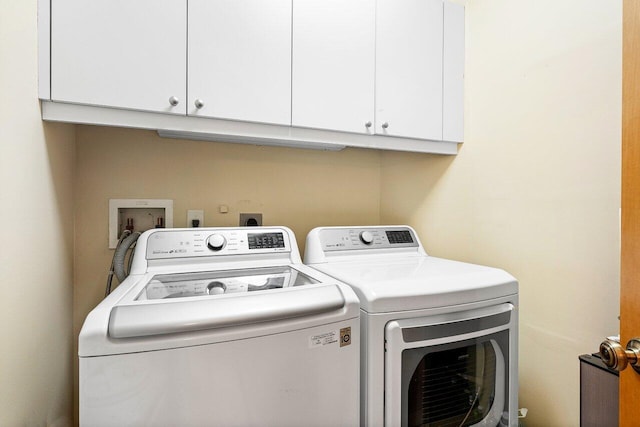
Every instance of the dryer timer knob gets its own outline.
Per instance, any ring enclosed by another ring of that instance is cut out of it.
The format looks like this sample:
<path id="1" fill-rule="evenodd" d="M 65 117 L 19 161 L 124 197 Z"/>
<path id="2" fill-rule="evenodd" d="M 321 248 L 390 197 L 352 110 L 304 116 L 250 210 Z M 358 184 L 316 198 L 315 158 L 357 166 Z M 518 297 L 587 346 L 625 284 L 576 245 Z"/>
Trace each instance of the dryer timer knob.
<path id="1" fill-rule="evenodd" d="M 220 250 L 225 246 L 226 240 L 224 236 L 220 234 L 212 234 L 207 240 L 207 245 L 210 249 L 214 251 L 218 251 Z"/>
<path id="2" fill-rule="evenodd" d="M 362 231 L 359 236 L 361 241 L 365 244 L 368 245 L 372 244 L 374 238 L 373 234 L 369 231 Z"/>

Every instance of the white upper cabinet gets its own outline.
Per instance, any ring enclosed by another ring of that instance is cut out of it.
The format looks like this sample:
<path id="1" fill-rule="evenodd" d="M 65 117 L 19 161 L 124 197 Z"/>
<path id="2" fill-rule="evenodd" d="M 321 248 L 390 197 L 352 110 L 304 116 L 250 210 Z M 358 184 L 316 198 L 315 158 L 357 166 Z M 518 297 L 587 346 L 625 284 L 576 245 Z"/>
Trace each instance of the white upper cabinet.
<path id="1" fill-rule="evenodd" d="M 186 0 L 51 0 L 51 99 L 57 101 L 158 112 L 186 114 Z"/>
<path id="2" fill-rule="evenodd" d="M 465 34 L 464 6 L 445 0 L 38 0 L 40 41 L 39 62 L 43 120 L 155 129 L 165 136 L 221 141 L 336 149 L 347 146 L 448 154 L 455 154 L 463 136 Z"/>
<path id="3" fill-rule="evenodd" d="M 304 127 L 362 133 L 373 133 L 374 109 L 375 33 L 375 0 L 293 0 L 292 126 Z"/>
<path id="4" fill-rule="evenodd" d="M 438 140 L 442 140 L 443 76 L 443 0 L 377 0 L 376 37 L 375 128 L 376 134 L 413 138 Z"/>
<path id="5" fill-rule="evenodd" d="M 464 6 L 444 1 L 444 19 L 443 86 L 443 141 L 463 142 L 464 115 L 464 70 L 465 48 L 465 17 Z"/>
<path id="6" fill-rule="evenodd" d="M 197 116 L 287 125 L 291 125 L 291 0 L 189 0 L 188 57 L 188 84 L 189 92 L 187 114 Z"/>

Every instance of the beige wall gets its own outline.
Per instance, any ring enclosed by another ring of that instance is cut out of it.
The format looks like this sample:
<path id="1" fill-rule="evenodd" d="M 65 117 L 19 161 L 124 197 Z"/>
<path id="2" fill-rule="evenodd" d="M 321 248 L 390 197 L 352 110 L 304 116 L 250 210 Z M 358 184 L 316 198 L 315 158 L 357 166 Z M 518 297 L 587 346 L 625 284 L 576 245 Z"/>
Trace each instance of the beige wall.
<path id="1" fill-rule="evenodd" d="M 417 228 L 431 254 L 504 267 L 519 278 L 521 285 L 521 405 L 530 408 L 527 426 L 578 425 L 578 354 L 594 351 L 602 337 L 617 330 L 620 101 L 620 1 L 476 0 L 467 2 L 468 29 L 466 142 L 456 158 L 350 149 L 339 153 L 160 139 L 152 132 L 41 123 L 36 95 L 36 1 L 0 0 L 0 129 L 0 176 L 4 183 L 0 191 L 0 220 L 5 230 L 5 244 L 0 251 L 0 333 L 4 350 L 0 354 L 0 425 L 68 425 L 72 414 L 73 344 L 85 315 L 101 298 L 112 251 L 107 250 L 107 204 L 109 198 L 169 198 L 175 201 L 175 226 L 185 225 L 188 208 L 205 209 L 206 225 L 234 225 L 239 211 L 263 211 L 265 223 L 290 225 L 301 240 L 314 225 L 337 224 L 409 223 Z M 74 288 L 71 284 L 74 243 L 76 248 Z M 219 204 L 229 205 L 229 214 L 216 214 Z"/>
<path id="2" fill-rule="evenodd" d="M 321 225 L 374 224 L 379 223 L 380 153 L 372 150 L 349 149 L 337 152 L 163 139 L 154 132 L 103 127 L 77 126 L 76 228 L 75 305 L 76 332 L 86 314 L 103 298 L 105 282 L 113 251 L 108 249 L 108 200 L 114 198 L 131 198 L 172 199 L 174 203 L 174 227 L 185 227 L 187 209 L 204 209 L 206 226 L 237 226 L 239 212 L 262 212 L 264 225 L 286 225 L 295 231 L 302 254 L 305 236 L 312 227 Z M 224 215 L 217 211 L 220 205 L 227 205 L 230 211 Z"/>
<path id="3" fill-rule="evenodd" d="M 526 426 L 579 426 L 579 374 L 578 355 L 596 351 L 602 338 L 618 331 L 619 267 L 619 219 L 621 111 L 621 1 L 552 1 L 474 0 L 467 2 L 466 121 L 465 142 L 456 158 L 388 153 L 382 155 L 381 222 L 409 223 L 417 228 L 430 254 L 503 267 L 520 280 L 520 405 L 529 408 Z"/>
<path id="4" fill-rule="evenodd" d="M 67 125 L 42 124 L 37 97 L 36 1 L 18 1 L 0 0 L 0 119 L 0 223 L 3 227 L 0 257 L 0 426 L 65 426 L 71 423 L 72 395 L 72 299 L 74 127 Z"/>

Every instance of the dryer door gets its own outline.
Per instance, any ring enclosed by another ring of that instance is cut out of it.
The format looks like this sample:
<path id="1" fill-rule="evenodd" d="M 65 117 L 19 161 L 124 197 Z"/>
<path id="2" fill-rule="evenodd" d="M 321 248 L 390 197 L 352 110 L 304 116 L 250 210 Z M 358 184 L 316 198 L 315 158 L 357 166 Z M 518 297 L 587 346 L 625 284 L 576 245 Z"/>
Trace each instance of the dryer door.
<path id="1" fill-rule="evenodd" d="M 386 347 L 385 368 L 385 424 L 412 427 L 435 426 L 496 426 L 502 420 L 505 424 L 509 422 L 509 395 L 515 373 L 509 371 L 512 352 L 510 332 L 515 326 L 512 304 L 502 304 L 497 306 L 477 310 L 389 322 L 385 329 Z"/>

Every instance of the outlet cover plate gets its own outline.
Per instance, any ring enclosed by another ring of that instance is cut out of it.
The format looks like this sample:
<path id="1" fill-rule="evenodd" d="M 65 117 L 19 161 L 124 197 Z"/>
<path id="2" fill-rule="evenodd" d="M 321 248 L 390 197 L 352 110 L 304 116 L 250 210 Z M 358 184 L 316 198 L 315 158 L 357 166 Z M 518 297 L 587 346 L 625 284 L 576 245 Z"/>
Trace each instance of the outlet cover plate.
<path id="1" fill-rule="evenodd" d="M 204 210 L 187 210 L 187 227 L 192 228 L 193 228 L 192 221 L 195 220 L 199 220 L 199 224 L 198 227 L 204 227 Z"/>
<path id="2" fill-rule="evenodd" d="M 262 226 L 262 213 L 239 213 L 239 226 Z"/>

